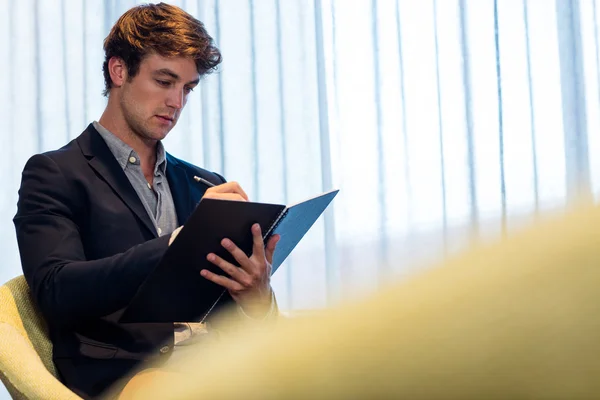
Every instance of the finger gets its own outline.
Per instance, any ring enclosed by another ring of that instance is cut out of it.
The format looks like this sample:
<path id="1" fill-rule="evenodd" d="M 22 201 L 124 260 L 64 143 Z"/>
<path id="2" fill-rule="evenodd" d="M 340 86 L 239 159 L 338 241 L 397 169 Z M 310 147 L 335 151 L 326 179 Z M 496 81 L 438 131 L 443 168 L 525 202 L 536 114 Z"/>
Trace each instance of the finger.
<path id="1" fill-rule="evenodd" d="M 256 223 L 252 225 L 251 230 L 253 237 L 253 256 L 257 257 L 261 260 L 265 258 L 264 247 L 264 243 L 261 229 L 260 224 Z"/>
<path id="2" fill-rule="evenodd" d="M 217 199 L 224 200 L 244 201 L 248 201 L 247 200 L 239 194 L 235 193 L 228 193 L 212 192 L 208 192 L 208 191 L 204 194 L 203 198 Z"/>
<path id="3" fill-rule="evenodd" d="M 266 258 L 270 265 L 271 264 L 272 264 L 273 257 L 276 247 L 277 244 L 280 239 L 280 235 L 274 235 L 268 240 L 266 248 L 265 253 Z"/>
<path id="4" fill-rule="evenodd" d="M 226 238 L 221 241 L 222 246 L 232 255 L 239 265 L 246 273 L 251 274 L 255 273 L 255 266 L 245 253 L 230 240 Z"/>
<path id="5" fill-rule="evenodd" d="M 244 270 L 230 263 L 218 256 L 213 253 L 209 253 L 207 256 L 207 260 L 217 266 L 226 273 L 234 280 L 242 284 L 244 280 L 247 279 L 247 275 Z"/>
<path id="6" fill-rule="evenodd" d="M 226 193 L 236 193 L 243 197 L 246 200 L 248 200 L 248 196 L 245 192 L 237 182 L 228 182 L 223 184 L 212 187 L 207 190 L 207 192 Z"/>
<path id="7" fill-rule="evenodd" d="M 238 292 L 244 289 L 241 284 L 233 280 L 223 276 L 214 273 L 205 269 L 200 271 L 200 275 L 208 280 L 225 288 L 230 291 Z"/>

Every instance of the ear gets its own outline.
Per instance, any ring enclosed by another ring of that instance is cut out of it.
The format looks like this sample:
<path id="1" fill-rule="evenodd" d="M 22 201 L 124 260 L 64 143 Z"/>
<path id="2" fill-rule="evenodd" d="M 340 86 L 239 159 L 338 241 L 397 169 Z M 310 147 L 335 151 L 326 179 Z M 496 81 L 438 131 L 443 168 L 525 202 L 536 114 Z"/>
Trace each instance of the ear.
<path id="1" fill-rule="evenodd" d="M 108 63 L 108 70 L 112 81 L 113 87 L 121 87 L 127 78 L 127 68 L 124 62 L 121 58 L 117 57 L 112 57 Z"/>

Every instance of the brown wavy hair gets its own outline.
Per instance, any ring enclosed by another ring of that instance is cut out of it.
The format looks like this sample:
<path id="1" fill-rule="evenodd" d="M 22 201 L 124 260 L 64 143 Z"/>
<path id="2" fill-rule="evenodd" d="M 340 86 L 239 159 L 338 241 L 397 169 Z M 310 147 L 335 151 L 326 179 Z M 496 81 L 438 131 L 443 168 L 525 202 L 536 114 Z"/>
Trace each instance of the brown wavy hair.
<path id="1" fill-rule="evenodd" d="M 188 57 L 194 59 L 200 76 L 213 72 L 222 60 L 220 51 L 214 44 L 214 40 L 207 32 L 203 23 L 178 7 L 163 3 L 141 5 L 130 9 L 119 18 L 104 41 L 105 60 L 103 64 L 105 87 L 103 94 L 107 96 L 112 86 L 112 82 L 108 69 L 108 63 L 111 58 L 116 56 L 122 59 L 126 64 L 129 78 L 133 78 L 139 71 L 140 64 L 146 55 L 155 53 L 164 57 Z"/>

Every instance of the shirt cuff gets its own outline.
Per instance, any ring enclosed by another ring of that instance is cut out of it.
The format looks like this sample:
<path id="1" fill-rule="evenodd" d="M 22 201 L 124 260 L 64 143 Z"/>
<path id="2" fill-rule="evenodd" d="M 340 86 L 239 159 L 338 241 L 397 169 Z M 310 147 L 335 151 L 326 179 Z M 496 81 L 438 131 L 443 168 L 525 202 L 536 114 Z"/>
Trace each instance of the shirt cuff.
<path id="1" fill-rule="evenodd" d="M 271 288 L 271 294 L 270 307 L 268 312 L 266 313 L 264 317 L 260 318 L 254 318 L 245 313 L 242 307 L 238 305 L 237 310 L 238 308 L 238 313 L 242 316 L 248 319 L 256 321 L 262 321 L 266 320 L 271 317 L 274 313 L 276 308 L 275 305 L 276 304 L 274 292 Z"/>
<path id="2" fill-rule="evenodd" d="M 169 240 L 168 245 L 170 246 L 177 236 L 182 228 L 184 227 L 182 226 L 180 226 L 172 232 Z"/>

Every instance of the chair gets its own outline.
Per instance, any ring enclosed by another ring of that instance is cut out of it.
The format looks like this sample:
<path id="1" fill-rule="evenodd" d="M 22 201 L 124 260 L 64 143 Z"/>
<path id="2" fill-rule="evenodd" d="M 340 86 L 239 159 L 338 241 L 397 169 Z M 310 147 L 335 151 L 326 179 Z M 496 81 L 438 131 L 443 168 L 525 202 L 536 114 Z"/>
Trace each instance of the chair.
<path id="1" fill-rule="evenodd" d="M 43 319 L 33 302 L 28 286 L 23 276 L 18 276 L 0 287 L 0 378 L 14 399 L 38 399 L 51 400 L 56 399 L 67 400 L 80 398 L 63 385 L 57 378 L 57 373 L 52 360 L 52 345 L 48 337 L 47 330 Z"/>

